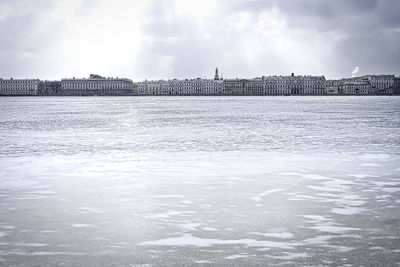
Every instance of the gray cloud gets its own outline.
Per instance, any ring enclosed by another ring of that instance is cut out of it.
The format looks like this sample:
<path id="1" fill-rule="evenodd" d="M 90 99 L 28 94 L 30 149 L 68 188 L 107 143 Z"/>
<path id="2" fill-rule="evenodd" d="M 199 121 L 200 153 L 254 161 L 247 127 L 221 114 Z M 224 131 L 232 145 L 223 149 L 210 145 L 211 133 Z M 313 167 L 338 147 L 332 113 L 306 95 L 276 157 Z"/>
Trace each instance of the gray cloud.
<path id="1" fill-rule="evenodd" d="M 209 2 L 216 5 L 210 7 L 210 12 L 197 12 L 182 10 L 182 3 L 177 0 L 159 1 L 151 0 L 140 12 L 141 16 L 128 16 L 119 23 L 138 23 L 142 38 L 137 37 L 137 48 L 123 47 L 128 60 L 120 67 L 116 67 L 111 72 L 131 75 L 133 79 L 211 76 L 216 65 L 228 77 L 251 77 L 272 74 L 287 74 L 292 72 L 317 75 L 324 74 L 328 77 L 350 76 L 355 66 L 361 67 L 359 74 L 374 73 L 400 73 L 400 17 L 397 10 L 400 10 L 400 1 L 392 0 L 339 0 L 333 1 L 311 0 L 230 0 Z M 70 48 L 64 41 L 69 38 L 76 38 L 78 44 L 86 45 L 93 41 L 93 35 L 71 31 L 70 22 L 84 23 L 85 27 L 98 27 L 97 23 L 104 25 L 103 21 L 94 21 L 94 13 L 106 0 L 76 0 L 77 4 L 71 18 L 52 19 L 44 30 L 37 21 L 45 21 L 47 12 L 51 14 L 60 11 L 54 7 L 61 2 L 68 4 L 65 0 L 52 1 L 48 0 L 29 1 L 25 0 L 0 0 L 0 45 L 0 76 L 25 76 L 35 74 L 42 77 L 62 77 L 67 73 L 74 73 L 75 65 L 89 66 L 93 57 L 80 56 L 81 51 L 74 40 L 68 40 L 73 44 Z M 117 40 L 112 39 L 109 46 L 105 46 L 108 50 L 121 43 L 126 42 L 125 37 L 131 32 L 125 32 L 118 35 Z M 125 4 L 124 0 L 114 1 L 115 5 Z M 119 14 L 115 12 L 115 20 L 121 19 Z M 84 72 L 90 73 L 93 69 L 83 69 Z M 200 5 L 200 0 L 191 2 Z M 133 55 L 129 49 L 136 49 Z"/>

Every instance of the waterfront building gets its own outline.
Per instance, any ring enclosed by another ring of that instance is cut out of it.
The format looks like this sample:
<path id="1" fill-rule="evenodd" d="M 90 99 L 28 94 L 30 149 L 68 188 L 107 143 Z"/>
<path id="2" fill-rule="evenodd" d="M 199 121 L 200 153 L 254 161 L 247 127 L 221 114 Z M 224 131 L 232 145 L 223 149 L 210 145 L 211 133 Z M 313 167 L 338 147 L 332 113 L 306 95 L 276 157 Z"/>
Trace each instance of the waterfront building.
<path id="1" fill-rule="evenodd" d="M 141 95 L 154 94 L 155 91 L 158 91 L 159 84 L 153 81 L 150 81 L 146 80 L 142 82 L 139 82 L 138 85 L 138 95 Z"/>
<path id="2" fill-rule="evenodd" d="M 306 95 L 322 95 L 326 93 L 326 80 L 324 76 L 301 76 L 302 78 L 303 84 L 303 94 Z"/>
<path id="3" fill-rule="evenodd" d="M 182 95 L 193 95 L 194 93 L 194 89 L 192 81 L 189 79 L 183 79 L 185 80 L 180 80 L 178 81 L 176 90 L 177 94 Z"/>
<path id="4" fill-rule="evenodd" d="M 358 81 L 348 81 L 343 83 L 342 86 L 341 90 L 341 94 L 348 95 L 366 95 L 371 94 L 372 90 L 371 84 L 367 81 L 360 80 Z"/>
<path id="5" fill-rule="evenodd" d="M 0 95 L 5 96 L 28 96 L 37 95 L 39 87 L 40 81 L 39 79 L 16 79 L 10 78 L 12 79 L 0 79 Z"/>
<path id="6" fill-rule="evenodd" d="M 252 79 L 249 79 L 245 84 L 245 95 L 263 95 L 264 93 L 264 80 L 261 78 L 256 78 Z"/>
<path id="7" fill-rule="evenodd" d="M 132 95 L 137 94 L 137 85 L 130 80 L 125 78 L 108 78 L 102 77 L 98 75 L 91 74 L 90 78 L 76 79 L 75 78 L 69 79 L 61 79 L 61 90 L 63 95 L 74 96 L 88 96 L 92 95 L 107 96 L 119 96 Z"/>
<path id="8" fill-rule="evenodd" d="M 400 77 L 395 77 L 394 82 L 394 87 L 393 94 L 398 95 L 400 95 Z"/>
<path id="9" fill-rule="evenodd" d="M 150 81 L 146 80 L 138 83 L 138 94 L 141 95 L 220 95 L 224 94 L 224 83 L 218 72 L 218 67 L 215 72 L 214 79 L 205 79 L 201 78 L 191 79 L 180 79 L 166 80 Z"/>
<path id="10" fill-rule="evenodd" d="M 289 95 L 291 94 L 291 90 L 287 87 L 286 78 L 283 76 L 269 76 L 267 77 L 263 77 L 264 83 L 264 94 L 267 95 Z"/>
<path id="11" fill-rule="evenodd" d="M 245 91 L 245 85 L 247 81 L 248 80 L 242 79 L 227 79 L 223 82 L 225 83 L 225 95 L 244 95 Z"/>
<path id="12" fill-rule="evenodd" d="M 275 76 L 263 77 L 264 81 L 264 94 L 267 95 L 320 95 L 325 94 L 326 81 L 324 76 L 295 76 L 292 72 L 292 76 Z"/>
<path id="13" fill-rule="evenodd" d="M 264 82 L 263 78 L 256 78 L 252 79 L 228 79 L 224 80 L 225 93 L 223 94 L 228 95 L 263 95 L 264 93 Z"/>
<path id="14" fill-rule="evenodd" d="M 340 80 L 327 80 L 326 83 L 326 88 L 325 93 L 328 95 L 338 95 L 339 91 L 339 88 L 341 85 L 342 84 Z"/>
<path id="15" fill-rule="evenodd" d="M 224 84 L 222 80 L 218 80 L 204 79 L 199 78 L 195 79 L 187 79 L 181 80 L 175 79 L 166 81 L 164 80 L 154 81 L 150 81 L 146 80 L 138 83 L 138 94 L 141 95 L 219 95 L 223 94 Z"/>
<path id="16" fill-rule="evenodd" d="M 158 81 L 148 81 L 140 82 L 138 86 L 139 95 L 320 95 L 325 94 L 325 90 L 326 82 L 324 76 L 273 76 L 249 79 L 230 79 L 222 80 L 219 77 L 217 68 L 214 80 L 201 78 L 180 80 L 176 79 L 166 81 L 162 80 Z"/>
<path id="17" fill-rule="evenodd" d="M 393 94 L 394 85 L 394 81 L 395 79 L 394 75 L 369 75 L 365 77 L 367 77 L 369 82 L 371 85 L 373 94 L 382 95 L 389 95 Z"/>
<path id="18" fill-rule="evenodd" d="M 208 79 L 204 79 L 198 78 L 194 80 L 192 80 L 193 89 L 194 91 L 194 95 L 217 95 L 218 93 L 218 83 L 219 85 L 218 80 L 214 79 L 215 80 Z"/>
<path id="19" fill-rule="evenodd" d="M 176 92 L 180 91 L 182 89 L 182 85 L 178 83 L 178 80 L 172 80 L 164 81 L 166 80 L 150 81 L 146 80 L 143 82 L 139 82 L 138 85 L 138 94 L 141 95 L 168 95 L 177 94 Z"/>
<path id="20" fill-rule="evenodd" d="M 46 96 L 62 95 L 61 88 L 61 81 L 49 81 L 45 80 L 47 81 L 40 81 L 37 95 Z"/>

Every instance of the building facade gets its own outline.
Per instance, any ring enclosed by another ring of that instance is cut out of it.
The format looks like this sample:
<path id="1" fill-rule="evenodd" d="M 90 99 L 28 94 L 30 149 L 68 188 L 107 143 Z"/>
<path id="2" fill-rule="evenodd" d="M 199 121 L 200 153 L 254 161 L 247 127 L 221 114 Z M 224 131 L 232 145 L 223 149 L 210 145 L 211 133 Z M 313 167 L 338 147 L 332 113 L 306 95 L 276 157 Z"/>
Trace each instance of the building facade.
<path id="1" fill-rule="evenodd" d="M 395 79 L 394 75 L 366 75 L 359 77 L 345 78 L 338 80 L 329 80 L 326 84 L 326 88 L 327 94 L 350 95 L 390 95 L 394 93 L 395 89 Z"/>
<path id="2" fill-rule="evenodd" d="M 61 86 L 61 81 L 40 81 L 37 95 L 44 96 L 51 96 L 62 95 Z"/>
<path id="3" fill-rule="evenodd" d="M 326 90 L 325 90 L 327 95 L 338 95 L 339 93 L 339 88 L 341 85 L 342 84 L 340 80 L 327 80 L 326 83 Z"/>
<path id="4" fill-rule="evenodd" d="M 290 76 L 275 76 L 263 77 L 264 83 L 264 94 L 267 95 L 322 95 L 326 93 L 326 81 L 324 76 L 296 76 L 293 74 Z"/>
<path id="5" fill-rule="evenodd" d="M 5 96 L 30 96 L 37 95 L 38 93 L 40 81 L 39 79 L 16 79 L 10 78 L 12 79 L 0 79 L 0 95 Z"/>
<path id="6" fill-rule="evenodd" d="M 325 94 L 326 82 L 324 76 L 272 76 L 250 79 L 228 79 L 222 80 L 219 77 L 217 68 L 214 79 L 200 79 L 202 78 L 179 80 L 176 79 L 167 81 L 162 80 L 158 81 L 144 81 L 139 83 L 138 88 L 139 95 L 321 95 Z"/>
<path id="7" fill-rule="evenodd" d="M 267 95 L 290 95 L 291 91 L 287 85 L 286 78 L 283 76 L 270 76 L 266 77 L 263 77 L 264 83 L 264 94 Z"/>
<path id="8" fill-rule="evenodd" d="M 204 79 L 198 78 L 196 79 L 189 79 L 179 80 L 177 79 L 165 81 L 165 80 L 154 81 L 150 81 L 146 80 L 138 83 L 138 94 L 141 95 L 222 95 L 224 90 L 223 88 L 224 84 L 222 80 L 218 80 Z"/>
<path id="9" fill-rule="evenodd" d="M 137 94 L 137 87 L 131 80 L 123 78 L 107 78 L 96 75 L 91 74 L 90 78 L 76 79 L 61 79 L 61 89 L 62 95 L 73 96 L 91 96 L 95 95 L 102 96 L 122 96 L 133 95 Z"/>
<path id="10" fill-rule="evenodd" d="M 226 79 L 225 81 L 224 79 L 225 88 L 224 95 L 244 95 L 245 93 L 245 88 L 247 81 L 248 80 L 242 79 Z"/>
<path id="11" fill-rule="evenodd" d="M 400 77 L 395 77 L 394 82 L 394 87 L 393 94 L 398 95 L 400 95 Z"/>
<path id="12" fill-rule="evenodd" d="M 394 75 L 368 75 L 367 77 L 372 89 L 372 93 L 378 95 L 389 95 L 393 94 L 394 85 L 394 81 L 395 79 Z"/>
<path id="13" fill-rule="evenodd" d="M 223 93 L 225 95 L 263 95 L 264 93 L 264 80 L 261 78 L 256 78 L 254 79 L 228 79 L 224 80 L 224 89 L 225 89 Z"/>
<path id="14" fill-rule="evenodd" d="M 348 95 L 367 95 L 371 94 L 372 90 L 371 84 L 367 81 L 351 81 L 347 82 L 344 82 L 341 86 L 341 94 Z"/>

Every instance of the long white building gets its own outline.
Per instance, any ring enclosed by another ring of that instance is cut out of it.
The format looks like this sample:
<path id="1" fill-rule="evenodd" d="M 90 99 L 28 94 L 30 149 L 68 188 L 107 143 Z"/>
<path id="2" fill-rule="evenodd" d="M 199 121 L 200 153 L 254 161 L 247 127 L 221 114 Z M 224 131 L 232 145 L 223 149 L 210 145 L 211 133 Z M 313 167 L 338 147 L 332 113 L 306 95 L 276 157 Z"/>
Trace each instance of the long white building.
<path id="1" fill-rule="evenodd" d="M 0 79 L 0 95 L 5 96 L 28 96 L 37 95 L 39 88 L 40 80 L 38 79 L 14 79 L 10 78 L 12 79 Z"/>
<path id="2" fill-rule="evenodd" d="M 116 96 L 133 95 L 137 93 L 136 88 L 134 84 L 131 80 L 124 78 L 107 78 L 96 75 L 91 74 L 90 78 L 74 79 L 76 78 L 68 79 L 61 79 L 61 90 L 63 95 L 72 96 L 86 96 L 90 95 L 109 96 Z"/>
<path id="3" fill-rule="evenodd" d="M 204 79 L 199 78 L 197 79 L 188 79 L 180 80 L 176 79 L 172 80 L 166 80 L 150 81 L 146 80 L 138 83 L 138 94 L 141 95 L 222 95 L 224 91 L 224 84 L 222 80 L 218 80 Z"/>
<path id="4" fill-rule="evenodd" d="M 264 94 L 267 95 L 321 95 L 326 94 L 326 81 L 324 76 L 296 76 L 293 74 L 290 76 L 263 76 L 264 84 Z"/>
<path id="5" fill-rule="evenodd" d="M 263 76 L 262 78 L 246 79 L 228 79 L 222 80 L 219 76 L 217 68 L 214 79 L 188 79 L 180 80 L 176 79 L 172 80 L 167 80 L 150 81 L 146 80 L 138 84 L 138 94 L 141 95 L 322 95 L 326 93 L 326 81 L 324 76 L 294 76 L 294 74 L 291 76 Z"/>

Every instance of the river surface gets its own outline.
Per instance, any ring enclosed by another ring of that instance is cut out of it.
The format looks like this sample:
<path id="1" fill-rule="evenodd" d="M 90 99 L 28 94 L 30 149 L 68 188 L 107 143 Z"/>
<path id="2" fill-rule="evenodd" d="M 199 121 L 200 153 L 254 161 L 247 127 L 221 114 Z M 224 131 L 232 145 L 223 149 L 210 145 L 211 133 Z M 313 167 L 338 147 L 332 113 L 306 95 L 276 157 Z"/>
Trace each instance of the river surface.
<path id="1" fill-rule="evenodd" d="M 400 266 L 400 97 L 310 97 L 0 97 L 0 265 L 9 266 L 257 266 L 280 265 L 317 266 Z"/>

